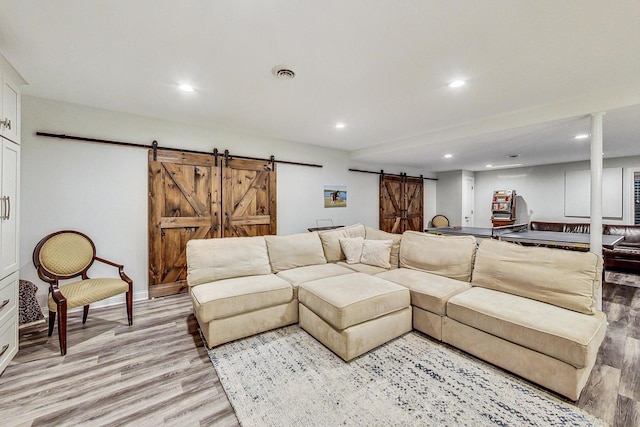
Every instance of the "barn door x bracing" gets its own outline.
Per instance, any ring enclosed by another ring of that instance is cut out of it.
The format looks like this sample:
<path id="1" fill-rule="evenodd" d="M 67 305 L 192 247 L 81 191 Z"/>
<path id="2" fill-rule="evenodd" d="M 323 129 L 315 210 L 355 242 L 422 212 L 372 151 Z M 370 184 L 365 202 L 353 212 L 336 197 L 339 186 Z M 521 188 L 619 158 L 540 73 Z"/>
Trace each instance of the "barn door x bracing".
<path id="1" fill-rule="evenodd" d="M 273 163 L 267 161 L 236 159 L 217 159 L 212 155 L 157 150 L 154 161 L 153 151 L 149 151 L 149 297 L 170 295 L 186 291 L 186 243 L 191 239 L 276 234 L 276 175 Z"/>
<path id="2" fill-rule="evenodd" d="M 380 201 L 379 228 L 385 231 L 400 234 L 408 230 L 423 231 L 423 178 L 408 177 L 405 175 L 398 176 L 381 174 L 380 179 Z"/>

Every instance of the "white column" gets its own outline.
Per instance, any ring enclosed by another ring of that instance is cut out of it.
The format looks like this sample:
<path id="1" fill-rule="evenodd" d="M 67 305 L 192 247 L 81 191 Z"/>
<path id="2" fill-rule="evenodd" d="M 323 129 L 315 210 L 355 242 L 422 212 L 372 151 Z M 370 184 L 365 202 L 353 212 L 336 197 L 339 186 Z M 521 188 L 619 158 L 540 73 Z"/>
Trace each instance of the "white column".
<path id="1" fill-rule="evenodd" d="M 591 151 L 590 156 L 591 174 L 590 215 L 590 251 L 602 256 L 602 181 L 603 159 L 603 119 L 604 113 L 595 113 L 591 115 Z M 602 285 L 599 289 L 597 297 L 597 309 L 602 310 Z"/>

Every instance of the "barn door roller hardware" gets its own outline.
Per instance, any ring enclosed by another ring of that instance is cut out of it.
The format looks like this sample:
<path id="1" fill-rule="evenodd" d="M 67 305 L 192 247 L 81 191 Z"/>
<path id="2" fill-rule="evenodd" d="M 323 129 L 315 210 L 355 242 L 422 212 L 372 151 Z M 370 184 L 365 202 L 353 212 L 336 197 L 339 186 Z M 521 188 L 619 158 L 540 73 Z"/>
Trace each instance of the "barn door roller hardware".
<path id="1" fill-rule="evenodd" d="M 350 168 L 347 170 L 354 172 L 367 173 L 371 174 L 375 174 L 383 176 L 396 176 L 400 177 L 404 180 L 407 178 L 417 178 L 419 179 L 436 181 L 439 179 L 435 178 L 425 177 L 423 175 L 417 176 L 408 176 L 406 173 L 402 172 L 399 174 L 395 174 L 385 173 L 384 170 L 378 171 L 380 172 L 374 171 L 370 171 Z"/>
<path id="2" fill-rule="evenodd" d="M 240 159 L 264 161 L 271 162 L 273 165 L 277 163 L 318 168 L 322 168 L 322 165 L 309 163 L 278 160 L 273 156 L 267 159 L 262 158 L 234 155 L 230 154 L 228 150 L 224 150 L 223 154 L 216 148 L 211 152 L 205 152 L 196 150 L 182 149 L 167 147 L 159 147 L 157 141 L 153 141 L 152 145 L 91 138 L 44 132 L 36 132 L 37 136 L 47 137 L 105 144 L 129 147 L 150 149 L 153 150 L 153 159 L 157 161 L 157 150 L 160 149 L 170 151 L 209 155 L 215 156 L 215 164 L 217 167 L 218 157 L 224 157 L 227 167 L 231 159 Z"/>

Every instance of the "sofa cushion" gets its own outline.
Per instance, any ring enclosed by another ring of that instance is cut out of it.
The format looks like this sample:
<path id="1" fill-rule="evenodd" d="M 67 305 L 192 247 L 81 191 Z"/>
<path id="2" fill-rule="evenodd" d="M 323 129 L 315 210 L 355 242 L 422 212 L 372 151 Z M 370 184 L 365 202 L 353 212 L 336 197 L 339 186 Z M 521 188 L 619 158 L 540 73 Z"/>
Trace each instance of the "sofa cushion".
<path id="1" fill-rule="evenodd" d="M 395 234 L 376 229 L 369 227 L 365 227 L 365 238 L 369 240 L 389 240 L 389 239 L 393 241 L 391 251 L 389 262 L 392 270 L 399 267 L 399 255 L 400 247 L 402 236 L 401 234 Z"/>
<path id="2" fill-rule="evenodd" d="M 434 274 L 416 270 L 402 268 L 377 274 L 376 277 L 382 278 L 404 286 L 410 290 L 411 300 L 412 305 L 442 316 L 446 315 L 446 305 L 448 300 L 453 296 L 471 288 L 470 283 Z"/>
<path id="3" fill-rule="evenodd" d="M 396 311 L 410 306 L 410 297 L 408 289 L 397 284 L 372 276 L 361 273 L 352 273 L 352 274 L 326 278 L 302 284 L 299 289 L 299 302 L 305 306 L 337 330 L 343 330 L 349 327 Z"/>
<path id="4" fill-rule="evenodd" d="M 353 264 L 360 263 L 362 257 L 362 253 L 364 242 L 364 238 L 360 237 L 356 237 L 352 238 L 340 238 L 339 240 L 340 246 L 344 255 L 346 259 L 346 264 Z"/>
<path id="5" fill-rule="evenodd" d="M 473 263 L 476 250 L 476 239 L 472 236 L 447 236 L 435 235 L 406 230 L 403 235 L 400 247 L 400 267 L 425 271 L 458 280 L 470 281 Z"/>
<path id="6" fill-rule="evenodd" d="M 598 311 L 593 314 L 584 314 L 545 303 L 506 293 L 478 287 L 475 287 L 450 298 L 447 304 L 447 317 L 490 334 L 565 362 L 579 368 L 586 367 L 592 353 L 597 351 L 600 343 L 599 334 L 605 335 L 606 319 L 604 313 Z"/>
<path id="7" fill-rule="evenodd" d="M 266 243 L 272 271 L 275 273 L 293 268 L 311 265 L 324 264 L 327 262 L 325 258 L 321 241 L 317 232 L 312 232 L 308 233 L 302 233 L 283 236 L 264 236 Z"/>
<path id="8" fill-rule="evenodd" d="M 285 280 L 272 274 L 265 275 L 231 278 L 201 285 L 190 288 L 190 293 L 194 308 L 198 313 L 198 318 L 202 322 L 207 322 L 281 304 L 285 304 L 291 301 L 293 297 L 292 286 Z"/>
<path id="9" fill-rule="evenodd" d="M 390 268 L 390 262 L 389 262 L 391 250 L 393 242 L 392 240 L 364 240 L 362 252 L 361 263 L 384 268 Z"/>
<path id="10" fill-rule="evenodd" d="M 355 264 L 360 263 L 370 265 L 387 269 L 391 268 L 390 259 L 393 242 L 391 239 L 385 240 L 376 240 L 364 239 L 361 237 L 353 238 L 340 238 L 339 241 L 344 254 L 345 254 L 347 264 Z"/>
<path id="11" fill-rule="evenodd" d="M 582 223 L 565 223 L 564 227 L 563 232 L 572 233 L 576 233 L 589 234 L 590 232 L 590 224 Z"/>
<path id="12" fill-rule="evenodd" d="M 341 227 L 336 229 L 321 231 L 319 234 L 324 252 L 327 262 L 335 262 L 345 260 L 345 256 L 340 246 L 339 239 L 342 238 L 365 237 L 365 227 L 361 224 L 350 225 L 352 226 Z"/>
<path id="13" fill-rule="evenodd" d="M 624 247 L 620 246 L 616 246 L 616 248 L 612 250 L 608 249 L 603 249 L 603 253 L 605 258 L 609 257 L 614 258 L 618 257 L 627 259 L 640 261 L 640 248 Z"/>
<path id="14" fill-rule="evenodd" d="M 537 231 L 545 231 L 564 232 L 565 223 L 553 222 L 531 221 L 529 229 Z"/>
<path id="15" fill-rule="evenodd" d="M 374 275 L 382 272 L 389 271 L 389 269 L 384 268 L 376 266 L 359 263 L 353 264 L 349 264 L 341 261 L 335 264 L 343 266 L 352 270 L 352 271 L 366 273 L 364 274 Z"/>
<path id="16" fill-rule="evenodd" d="M 353 270 L 348 268 L 347 267 L 332 263 L 328 263 L 324 264 L 314 265 L 309 266 L 299 267 L 279 272 L 277 276 L 287 281 L 293 286 L 294 292 L 294 298 L 297 298 L 298 290 L 299 285 L 307 282 L 323 278 L 353 273 Z"/>
<path id="17" fill-rule="evenodd" d="M 603 230 L 603 234 L 620 235 L 624 236 L 624 240 L 619 243 L 618 247 L 632 247 L 640 250 L 640 225 L 605 225 Z"/>
<path id="18" fill-rule="evenodd" d="M 596 309 L 596 296 L 602 273 L 602 258 L 591 252 L 581 252 L 539 247 L 526 247 L 495 240 L 485 239 L 480 243 L 476 256 L 472 281 L 473 285 L 505 292 L 533 299 L 583 313 L 594 313 Z"/>
<path id="19" fill-rule="evenodd" d="M 270 274 L 271 268 L 264 237 L 243 237 L 208 239 L 193 239 L 187 242 L 187 277 L 188 285 L 192 286 L 228 278 Z"/>

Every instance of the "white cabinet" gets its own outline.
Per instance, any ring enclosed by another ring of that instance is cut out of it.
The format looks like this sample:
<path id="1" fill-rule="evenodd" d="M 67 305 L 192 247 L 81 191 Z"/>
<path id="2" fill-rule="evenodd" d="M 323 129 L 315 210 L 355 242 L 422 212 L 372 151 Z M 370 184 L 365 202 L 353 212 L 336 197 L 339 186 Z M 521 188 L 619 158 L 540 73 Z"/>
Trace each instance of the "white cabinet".
<path id="1" fill-rule="evenodd" d="M 19 244 L 18 235 L 19 225 L 18 221 L 19 215 L 18 205 L 19 195 L 20 157 L 20 146 L 12 141 L 2 138 L 2 149 L 0 161 L 1 166 L 0 199 L 0 277 L 4 277 L 18 270 L 18 258 Z"/>
<path id="2" fill-rule="evenodd" d="M 19 188 L 20 166 L 20 84 L 24 83 L 13 67 L 0 54 L 0 80 L 2 84 L 0 88 L 0 143 L 1 147 L 0 156 L 0 373 L 4 370 L 18 351 L 19 267 Z"/>
<path id="3" fill-rule="evenodd" d="M 2 73 L 2 104 L 0 118 L 0 135 L 12 141 L 19 143 L 20 137 L 20 94 L 19 85 L 8 70 Z"/>
<path id="4" fill-rule="evenodd" d="M 18 290 L 19 274 L 16 270 L 16 272 L 0 280 L 0 372 L 2 372 L 18 351 L 18 315 L 19 295 Z"/>

